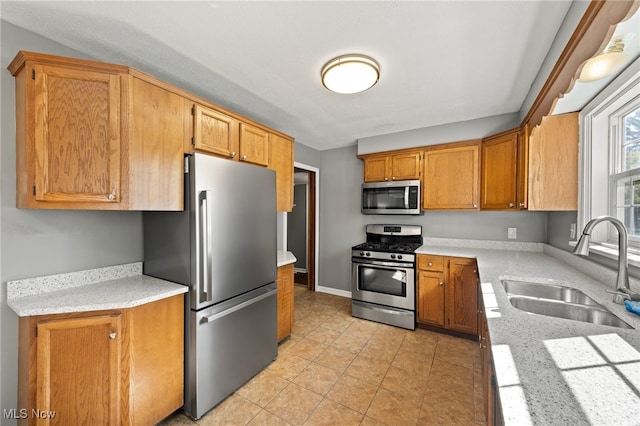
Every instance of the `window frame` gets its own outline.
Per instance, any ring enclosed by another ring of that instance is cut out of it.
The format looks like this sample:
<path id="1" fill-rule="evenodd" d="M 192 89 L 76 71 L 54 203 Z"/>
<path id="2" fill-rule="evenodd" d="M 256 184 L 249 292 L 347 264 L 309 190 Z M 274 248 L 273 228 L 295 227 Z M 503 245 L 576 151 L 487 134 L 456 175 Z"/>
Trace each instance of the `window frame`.
<path id="1" fill-rule="evenodd" d="M 586 224 L 591 218 L 602 215 L 615 215 L 616 191 L 612 171 L 617 171 L 620 146 L 622 112 L 635 109 L 632 105 L 640 105 L 640 90 L 640 58 L 638 58 L 608 85 L 590 102 L 580 112 L 581 139 L 579 147 L 580 162 L 579 167 L 579 187 L 577 221 L 578 229 L 577 238 Z M 605 246 L 617 245 L 617 231 L 611 226 L 595 228 L 592 234 L 592 240 Z M 640 237 L 634 237 L 629 240 L 631 247 L 640 251 Z M 607 161 L 594 160 L 606 157 Z M 627 172 L 617 173 L 618 177 Z M 613 150 L 611 143 L 616 143 Z"/>

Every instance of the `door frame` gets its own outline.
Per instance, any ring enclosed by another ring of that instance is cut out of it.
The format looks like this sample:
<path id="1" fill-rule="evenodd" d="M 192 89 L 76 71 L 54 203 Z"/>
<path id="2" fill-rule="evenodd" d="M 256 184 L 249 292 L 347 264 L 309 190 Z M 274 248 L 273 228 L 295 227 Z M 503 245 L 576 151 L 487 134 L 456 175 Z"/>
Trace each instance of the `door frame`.
<path id="1" fill-rule="evenodd" d="M 309 183 L 307 187 L 307 211 L 308 215 L 307 220 L 307 261 L 308 287 L 310 291 L 314 291 L 318 286 L 318 277 L 317 270 L 319 247 L 319 195 L 320 191 L 319 176 L 320 172 L 319 168 L 298 162 L 294 162 L 294 168 L 302 169 L 309 173 Z"/>

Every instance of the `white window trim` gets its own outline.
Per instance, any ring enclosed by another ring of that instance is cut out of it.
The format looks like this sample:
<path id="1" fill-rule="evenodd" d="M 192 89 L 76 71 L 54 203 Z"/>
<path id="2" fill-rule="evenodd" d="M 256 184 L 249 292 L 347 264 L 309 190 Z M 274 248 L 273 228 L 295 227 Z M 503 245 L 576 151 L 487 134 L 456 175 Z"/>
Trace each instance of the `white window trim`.
<path id="1" fill-rule="evenodd" d="M 594 141 L 599 137 L 610 137 L 609 130 L 609 114 L 620 107 L 612 108 L 623 98 L 633 99 L 637 97 L 636 93 L 628 88 L 640 86 L 640 57 L 629 66 L 587 105 L 580 111 L 580 123 L 581 135 L 579 149 L 579 182 L 577 224 L 577 238 L 587 222 L 594 217 L 608 214 L 608 207 L 612 193 L 606 196 L 608 202 L 606 206 L 594 205 L 594 191 L 602 191 L 593 181 L 593 167 L 607 166 L 610 171 L 615 159 L 609 155 L 609 144 L 594 147 L 600 151 L 593 155 Z M 600 241 L 590 243 L 590 250 L 608 258 L 617 258 L 617 235 L 604 226 L 594 228 L 593 240 Z M 629 263 L 640 268 L 640 248 L 630 247 Z M 593 158 L 604 158 L 608 160 L 602 164 L 593 163 Z M 608 178 L 604 189 L 609 192 Z M 611 237 L 615 237 L 615 243 L 611 245 Z"/>

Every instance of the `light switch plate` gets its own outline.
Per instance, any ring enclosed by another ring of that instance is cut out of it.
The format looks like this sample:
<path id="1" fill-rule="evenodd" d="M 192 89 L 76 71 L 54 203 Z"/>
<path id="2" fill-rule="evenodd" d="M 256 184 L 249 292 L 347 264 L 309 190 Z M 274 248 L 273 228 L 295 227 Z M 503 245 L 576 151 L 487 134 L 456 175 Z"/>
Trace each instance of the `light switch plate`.
<path id="1" fill-rule="evenodd" d="M 517 237 L 517 228 L 508 228 L 508 239 L 516 239 Z"/>

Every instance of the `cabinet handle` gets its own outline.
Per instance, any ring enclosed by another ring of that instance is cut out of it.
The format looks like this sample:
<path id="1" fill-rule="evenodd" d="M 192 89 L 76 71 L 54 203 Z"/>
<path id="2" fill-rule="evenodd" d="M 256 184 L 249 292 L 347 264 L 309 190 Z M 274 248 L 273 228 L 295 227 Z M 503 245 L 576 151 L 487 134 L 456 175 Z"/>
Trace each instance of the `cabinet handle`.
<path id="1" fill-rule="evenodd" d="M 236 154 L 236 152 L 234 151 L 232 152 L 228 155 L 232 158 L 234 158 Z"/>
<path id="2" fill-rule="evenodd" d="M 244 154 L 241 158 L 242 160 L 246 160 L 247 158 L 246 154 L 245 156 Z"/>
<path id="3" fill-rule="evenodd" d="M 479 206 L 477 204 L 473 204 L 473 208 L 477 208 Z"/>
<path id="4" fill-rule="evenodd" d="M 433 266 L 433 264 L 434 263 L 430 262 L 429 261 L 428 266 Z"/>
<path id="5" fill-rule="evenodd" d="M 510 202 L 508 206 L 510 208 L 512 208 L 516 205 L 512 202 Z"/>
<path id="6" fill-rule="evenodd" d="M 109 339 L 114 340 L 116 338 L 117 334 L 116 332 L 111 332 L 109 335 Z"/>
<path id="7" fill-rule="evenodd" d="M 115 194 L 116 192 L 114 188 L 112 191 L 112 193 L 108 194 L 107 199 L 111 201 L 113 201 L 114 200 L 116 196 Z"/>
<path id="8" fill-rule="evenodd" d="M 439 284 L 439 286 L 443 286 L 444 282 L 441 281 Z"/>
<path id="9" fill-rule="evenodd" d="M 519 207 L 522 208 L 526 207 L 525 206 L 525 204 L 523 203 L 519 203 Z"/>
<path id="10" fill-rule="evenodd" d="M 384 181 L 388 181 L 388 178 L 386 177 L 385 176 Z"/>
<path id="11" fill-rule="evenodd" d="M 392 178 L 392 180 L 394 180 L 395 182 L 396 179 L 394 175 Z"/>

